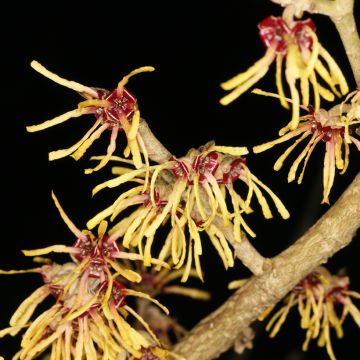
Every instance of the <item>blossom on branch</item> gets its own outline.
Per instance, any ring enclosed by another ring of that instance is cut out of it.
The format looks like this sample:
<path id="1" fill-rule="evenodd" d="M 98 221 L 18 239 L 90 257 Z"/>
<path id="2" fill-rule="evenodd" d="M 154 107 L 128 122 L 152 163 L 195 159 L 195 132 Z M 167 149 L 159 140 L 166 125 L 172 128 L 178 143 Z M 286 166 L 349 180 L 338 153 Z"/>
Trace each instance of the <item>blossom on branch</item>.
<path id="1" fill-rule="evenodd" d="M 284 68 L 286 82 L 289 88 L 292 101 L 292 117 L 290 122 L 278 133 L 282 135 L 289 131 L 297 128 L 299 121 L 300 105 L 308 106 L 310 99 L 310 84 L 313 94 L 313 102 L 316 110 L 320 109 L 320 98 L 330 101 L 334 101 L 334 95 L 340 97 L 348 93 L 348 85 L 340 69 L 335 61 L 319 42 L 315 30 L 315 26 L 311 20 L 294 21 L 290 24 L 282 17 L 269 16 L 259 23 L 260 36 L 267 49 L 264 56 L 248 69 L 221 84 L 222 89 L 232 91 L 220 100 L 221 104 L 226 105 L 232 102 L 262 78 L 268 71 L 271 64 L 276 60 L 276 85 L 281 105 L 286 108 L 290 108 L 285 97 L 285 92 L 282 81 Z M 322 81 L 328 88 L 320 84 L 319 76 Z"/>
<path id="2" fill-rule="evenodd" d="M 348 95 L 344 102 L 327 111 L 323 109 L 316 111 L 311 110 L 309 114 L 301 117 L 298 127 L 275 140 L 253 147 L 253 152 L 258 153 L 267 150 L 278 144 L 285 142 L 293 138 L 299 137 L 277 160 L 274 165 L 274 170 L 278 171 L 282 168 L 283 164 L 286 159 L 300 142 L 307 138 L 310 138 L 305 147 L 295 160 L 290 168 L 288 175 L 288 182 L 294 181 L 297 177 L 297 183 L 301 184 L 308 161 L 314 149 L 319 143 L 323 143 L 325 147 L 323 178 L 323 196 L 322 203 L 329 203 L 329 195 L 334 182 L 335 174 L 336 169 L 340 170 L 340 174 L 344 174 L 348 168 L 349 162 L 350 144 L 354 144 L 358 151 L 360 151 L 360 142 L 355 131 L 354 127 L 360 123 L 360 104 L 359 91 L 355 91 Z M 303 162 L 301 173 L 297 176 L 296 173 L 301 162 Z M 271 96 L 271 93 L 257 92 Z"/>
<path id="3" fill-rule="evenodd" d="M 271 318 L 266 327 L 266 331 L 270 331 L 270 337 L 274 337 L 278 333 L 288 314 L 291 308 L 297 305 L 298 311 L 301 318 L 300 326 L 306 330 L 306 337 L 302 347 L 303 351 L 307 351 L 309 343 L 312 339 L 317 339 L 317 345 L 321 347 L 326 347 L 327 352 L 331 360 L 336 360 L 332 347 L 330 332 L 333 328 L 338 338 L 342 338 L 344 334 L 342 325 L 349 314 L 360 328 L 360 310 L 352 303 L 352 298 L 360 299 L 360 293 L 350 290 L 350 280 L 348 276 L 330 274 L 328 270 L 321 266 L 299 282 L 284 300 L 284 304 Z M 270 313 L 274 307 L 270 307 L 260 316 L 259 320 L 264 320 Z"/>
<path id="4" fill-rule="evenodd" d="M 243 219 L 243 215 L 252 212 L 251 203 L 254 197 L 258 200 L 265 218 L 272 218 L 272 213 L 268 203 L 262 192 L 266 192 L 273 201 L 278 211 L 284 219 L 289 218 L 289 213 L 279 198 L 250 171 L 243 156 L 248 152 L 247 148 L 217 146 L 212 141 L 199 149 L 192 149 L 182 158 L 173 157 L 163 164 L 135 170 L 124 167 L 114 167 L 113 172 L 120 175 L 99 185 L 92 190 L 94 194 L 107 187 L 112 188 L 131 181 L 139 184 L 120 195 L 114 203 L 88 221 L 87 225 L 90 229 L 109 216 L 111 222 L 120 214 L 133 205 L 138 208 L 109 230 L 111 240 L 122 237 L 122 245 L 126 248 L 137 247 L 139 254 L 144 255 L 144 265 L 149 267 L 155 232 L 163 225 L 170 222 L 170 229 L 160 250 L 158 260 L 165 261 L 170 258 L 175 269 L 182 269 L 183 273 L 181 281 L 185 282 L 188 278 L 193 260 L 199 277 L 203 279 L 200 261 L 202 246 L 200 234 L 204 230 L 219 254 L 226 268 L 234 266 L 234 257 L 224 233 L 224 227 L 232 229 L 235 240 L 241 242 L 241 227 L 252 236 L 256 236 Z M 237 180 L 241 180 L 247 188 L 247 192 L 242 197 L 238 192 L 237 185 L 233 184 Z M 149 170 L 149 181 L 145 180 Z M 114 160 L 123 160 L 113 157 Z"/>
<path id="5" fill-rule="evenodd" d="M 73 261 L 60 265 L 47 260 L 47 264 L 31 270 L 20 270 L 0 271 L 1 274 L 12 274 L 28 272 L 36 272 L 41 274 L 45 284 L 24 300 L 10 319 L 10 327 L 0 330 L 0 338 L 8 334 L 15 336 L 24 328 L 28 328 L 22 338 L 20 351 L 13 358 L 29 360 L 50 349 L 51 358 L 81 359 L 85 357 L 91 360 L 97 360 L 101 355 L 105 359 L 113 360 L 122 359 L 142 359 L 145 353 L 154 355 L 156 359 L 167 359 L 169 354 L 160 342 L 151 328 L 130 304 L 131 298 L 141 298 L 152 302 L 168 314 L 167 308 L 147 294 L 132 288 L 133 284 L 142 281 L 141 275 L 131 268 L 124 266 L 118 259 L 126 259 L 127 261 L 142 260 L 140 255 L 121 251 L 106 233 L 107 225 L 105 220 L 99 224 L 97 237 L 89 231 L 80 231 L 65 214 L 54 194 L 53 198 L 63 220 L 77 237 L 73 246 L 57 245 L 35 250 L 23 250 L 24 255 L 37 257 L 53 252 L 70 254 Z M 55 304 L 31 321 L 30 320 L 37 308 L 50 294 L 55 298 Z M 131 317 L 143 326 L 143 331 L 136 330 L 129 322 Z M 153 264 L 168 267 L 166 263 L 152 259 Z"/>
<path id="6" fill-rule="evenodd" d="M 147 154 L 140 135 L 137 130 L 140 122 L 140 113 L 138 106 L 136 97 L 128 91 L 125 87 L 130 77 L 142 72 L 149 72 L 155 69 L 150 66 L 145 66 L 134 70 L 124 77 L 118 84 L 117 88 L 112 91 L 108 91 L 103 89 L 88 87 L 75 82 L 64 79 L 53 73 L 48 70 L 36 61 L 32 61 L 31 66 L 37 71 L 48 78 L 61 85 L 69 88 L 77 92 L 87 100 L 79 103 L 77 108 L 38 125 L 27 126 L 27 131 L 32 132 L 39 131 L 59 124 L 73 118 L 88 114 L 94 114 L 96 119 L 94 124 L 78 142 L 69 148 L 50 152 L 49 155 L 49 160 L 59 159 L 70 155 L 76 160 L 80 159 L 95 140 L 99 138 L 105 130 L 111 130 L 110 142 L 107 150 L 107 154 L 95 168 L 91 169 L 86 169 L 84 173 L 90 173 L 98 170 L 102 168 L 108 163 L 109 159 L 116 149 L 116 141 L 119 131 L 124 131 L 127 139 L 127 146 L 124 151 L 125 158 L 131 154 L 134 163 L 137 169 L 142 166 L 141 151 L 143 151 L 145 158 L 145 162 L 147 162 Z"/>

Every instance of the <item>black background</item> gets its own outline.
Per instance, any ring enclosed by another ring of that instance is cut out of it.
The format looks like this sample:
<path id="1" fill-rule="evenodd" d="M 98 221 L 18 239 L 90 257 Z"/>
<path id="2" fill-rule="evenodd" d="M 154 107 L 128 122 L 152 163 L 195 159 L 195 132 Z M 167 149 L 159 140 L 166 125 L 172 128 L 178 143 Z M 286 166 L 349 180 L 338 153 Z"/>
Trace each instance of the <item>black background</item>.
<path id="1" fill-rule="evenodd" d="M 268 15 L 281 15 L 281 8 L 267 0 L 210 2 L 205 1 L 145 2 L 140 1 L 92 3 L 82 1 L 21 4 L 10 5 L 2 20 L 2 105 L 1 109 L 2 135 L 2 238 L 0 268 L 32 268 L 32 261 L 21 254 L 20 249 L 36 248 L 60 243 L 72 245 L 73 236 L 61 219 L 50 197 L 51 189 L 56 193 L 64 209 L 79 228 L 84 228 L 87 220 L 117 197 L 117 190 L 106 191 L 91 199 L 91 188 L 111 176 L 108 168 L 91 175 L 82 174 L 90 155 L 104 153 L 108 143 L 108 135 L 99 139 L 82 160 L 75 162 L 71 157 L 48 163 L 47 153 L 74 144 L 89 127 L 86 116 L 37 133 L 26 133 L 25 126 L 40 123 L 74 108 L 81 99 L 77 94 L 48 80 L 29 67 L 33 58 L 61 76 L 86 85 L 112 89 L 123 76 L 139 66 L 152 65 L 157 71 L 138 75 L 131 80 L 127 88 L 137 96 L 141 113 L 157 137 L 174 155 L 181 156 L 191 149 L 214 139 L 219 145 L 252 146 L 275 138 L 279 128 L 288 122 L 290 113 L 279 107 L 278 101 L 247 93 L 225 108 L 217 102 L 224 94 L 219 83 L 244 70 L 262 56 L 265 50 L 258 36 L 257 24 Z M 303 184 L 287 183 L 286 178 L 290 162 L 285 162 L 284 169 L 278 172 L 272 170 L 273 163 L 286 147 L 281 145 L 265 153 L 247 156 L 249 168 L 281 197 L 291 213 L 291 219 L 284 221 L 277 216 L 271 220 L 264 220 L 258 211 L 246 219 L 258 234 L 253 244 L 265 256 L 274 256 L 293 242 L 327 210 L 328 205 L 320 205 L 322 194 L 323 147 L 319 146 L 310 159 Z M 207 249 L 202 258 L 206 281 L 203 287 L 213 292 L 213 302 L 205 304 L 185 299 L 164 299 L 174 314 L 189 328 L 222 303 L 230 294 L 226 286 L 229 280 L 249 276 L 248 272 L 239 262 L 233 270 L 225 272 L 213 249 Z M 327 359 L 326 352 L 312 344 L 307 354 L 300 351 L 305 332 L 299 329 L 297 315 L 292 314 L 275 339 L 269 339 L 262 326 L 256 325 L 257 331 L 254 350 L 238 358 L 229 350 L 222 359 L 273 359 L 286 360 Z M 6 327 L 9 318 L 22 299 L 42 283 L 36 274 L 1 276 L 0 289 L 0 327 Z M 313 16 L 320 40 L 342 67 L 353 89 L 354 83 L 341 43 L 330 20 L 323 16 Z M 329 261 L 328 266 L 335 272 L 344 267 L 351 276 L 353 289 L 360 290 L 357 261 L 359 244 L 358 238 L 347 248 L 342 250 Z M 360 340 L 358 327 L 349 320 L 345 322 L 345 337 L 342 341 L 332 340 L 338 360 L 356 359 L 360 355 L 355 343 Z M 350 167 L 344 176 L 337 175 L 330 199 L 333 203 L 358 172 L 359 157 L 353 146 Z M 14 353 L 19 339 L 7 338 L 0 341 L 0 353 L 7 359 Z M 269 91 L 274 90 L 274 67 L 256 86 Z M 359 14 L 359 0 L 354 13 Z"/>

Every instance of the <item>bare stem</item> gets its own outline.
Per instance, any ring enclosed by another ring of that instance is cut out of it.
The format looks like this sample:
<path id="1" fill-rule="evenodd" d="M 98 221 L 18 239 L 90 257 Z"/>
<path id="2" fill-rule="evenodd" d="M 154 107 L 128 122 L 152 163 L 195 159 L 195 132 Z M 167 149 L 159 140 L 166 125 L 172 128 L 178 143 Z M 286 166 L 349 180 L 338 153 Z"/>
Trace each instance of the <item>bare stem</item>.
<path id="1" fill-rule="evenodd" d="M 331 19 L 335 25 L 343 44 L 349 61 L 351 66 L 352 70 L 357 86 L 360 86 L 360 40 L 355 21 L 353 11 L 347 13 L 342 16 L 338 16 L 337 14 L 330 16 Z"/>
<path id="2" fill-rule="evenodd" d="M 163 163 L 169 160 L 172 155 L 160 142 L 154 135 L 150 129 L 147 123 L 143 118 L 141 120 L 138 131 L 143 141 L 145 146 L 148 153 L 149 158 L 153 161 L 159 163 Z"/>
<path id="3" fill-rule="evenodd" d="M 329 17 L 333 22 L 339 34 L 352 69 L 353 74 L 357 85 L 360 86 L 360 40 L 354 16 L 354 0 L 338 0 L 334 1 L 326 0 L 270 0 L 284 7 L 291 6 L 294 8 L 295 13 L 309 12 L 315 14 L 321 14 Z"/>
<path id="4" fill-rule="evenodd" d="M 259 276 L 253 276 L 243 287 L 238 290 L 220 307 L 204 319 L 190 331 L 186 337 L 174 347 L 174 351 L 189 360 L 204 360 L 216 358 L 231 347 L 238 336 L 246 328 L 269 306 L 274 305 L 284 297 L 297 283 L 318 266 L 326 262 L 330 257 L 350 243 L 360 225 L 360 172 L 338 200 L 310 229 L 291 246 L 272 260 L 272 269 Z"/>

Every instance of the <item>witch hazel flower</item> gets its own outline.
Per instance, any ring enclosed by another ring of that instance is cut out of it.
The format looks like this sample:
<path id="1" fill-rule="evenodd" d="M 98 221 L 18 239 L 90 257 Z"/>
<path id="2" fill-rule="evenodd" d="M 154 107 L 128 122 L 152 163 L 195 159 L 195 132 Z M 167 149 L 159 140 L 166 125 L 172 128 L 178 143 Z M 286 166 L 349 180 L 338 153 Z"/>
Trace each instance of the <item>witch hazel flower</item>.
<path id="1" fill-rule="evenodd" d="M 141 255 L 122 252 L 107 234 L 107 221 L 100 222 L 97 236 L 88 231 L 80 231 L 65 214 L 54 194 L 53 198 L 63 220 L 77 238 L 73 246 L 57 245 L 35 250 L 23 250 L 24 255 L 40 257 L 51 252 L 69 253 L 73 261 L 60 265 L 48 260 L 46 265 L 30 270 L 19 270 L 1 271 L 2 274 L 11 274 L 27 272 L 36 272 L 41 274 L 44 281 L 43 285 L 22 302 L 11 318 L 9 327 L 0 331 L 0 337 L 7 335 L 16 336 L 23 328 L 27 328 L 21 342 L 21 350 L 12 358 L 31 360 L 47 350 L 51 352 L 50 358 L 87 359 L 97 360 L 99 356 L 111 360 L 132 358 L 142 359 L 145 352 L 164 355 L 158 359 L 167 359 L 168 353 L 144 319 L 131 306 L 131 298 L 141 298 L 153 302 L 168 315 L 168 309 L 145 293 L 132 289 L 131 284 L 141 282 L 141 275 L 132 269 L 123 266 L 117 259 L 142 260 Z M 30 320 L 38 306 L 51 294 L 55 299 L 55 304 L 34 319 Z M 146 336 L 129 323 L 131 317 L 143 326 Z M 154 260 L 154 264 L 169 266 L 163 262 Z"/>
<path id="2" fill-rule="evenodd" d="M 93 188 L 95 193 L 107 187 L 112 188 L 130 181 L 136 181 L 139 185 L 123 193 L 113 204 L 90 219 L 87 225 L 90 230 L 108 216 L 112 222 L 122 211 L 134 205 L 138 205 L 137 209 L 124 218 L 110 230 L 111 237 L 118 239 L 122 236 L 122 244 L 125 248 L 138 247 L 138 252 L 144 255 L 144 266 L 148 266 L 155 234 L 160 227 L 170 222 L 170 229 L 158 256 L 159 260 L 167 262 L 169 258 L 175 269 L 182 269 L 183 273 L 181 281 L 185 282 L 188 278 L 193 261 L 199 278 L 203 279 L 200 261 L 202 250 L 201 232 L 205 231 L 219 254 L 226 268 L 234 266 L 234 257 L 223 230 L 231 225 L 236 241 L 241 241 L 241 227 L 252 236 L 256 236 L 243 219 L 243 214 L 252 212 L 251 203 L 254 197 L 258 200 L 265 218 L 272 218 L 272 213 L 262 190 L 269 195 L 283 218 L 288 218 L 289 214 L 279 198 L 249 170 L 243 157 L 249 151 L 245 148 L 237 147 L 218 146 L 211 142 L 198 149 L 191 149 L 186 156 L 179 158 L 174 157 L 162 164 L 150 167 L 148 189 L 143 191 L 144 178 L 146 169 L 133 170 L 122 167 L 112 169 L 120 175 Z M 243 196 L 239 195 L 232 184 L 237 180 L 241 180 L 248 186 L 248 192 Z"/>
<path id="3" fill-rule="evenodd" d="M 331 341 L 331 330 L 335 331 L 337 338 L 341 339 L 344 335 L 343 324 L 349 314 L 360 328 L 360 312 L 351 299 L 360 299 L 360 293 L 350 290 L 350 280 L 348 276 L 340 275 L 333 275 L 324 267 L 320 266 L 297 284 L 284 300 L 284 304 L 271 318 L 266 327 L 266 331 L 270 331 L 270 337 L 274 337 L 280 330 L 291 308 L 297 305 L 298 311 L 301 318 L 300 324 L 302 329 L 306 330 L 306 337 L 302 347 L 303 351 L 307 351 L 311 340 L 316 339 L 318 347 L 325 347 L 328 354 L 331 360 L 336 360 Z M 270 307 L 258 318 L 263 321 L 272 311 L 274 307 Z"/>
<path id="4" fill-rule="evenodd" d="M 276 145 L 292 139 L 297 138 L 276 161 L 274 165 L 274 170 L 279 171 L 282 167 L 284 162 L 293 151 L 297 145 L 307 138 L 309 139 L 305 147 L 295 160 L 290 168 L 288 175 L 288 182 L 292 182 L 297 178 L 297 183 L 301 184 L 308 161 L 315 148 L 319 144 L 324 144 L 325 148 L 323 175 L 323 194 L 322 203 L 329 203 L 329 196 L 334 182 L 336 169 L 340 170 L 340 174 L 344 174 L 349 166 L 350 145 L 354 144 L 358 151 L 360 151 L 360 143 L 358 134 L 354 131 L 356 126 L 360 123 L 360 116 L 359 91 L 350 93 L 343 103 L 337 105 L 328 111 L 322 109 L 315 111 L 309 106 L 309 114 L 301 117 L 298 127 L 279 138 L 257 146 L 253 147 L 254 153 L 259 153 L 269 149 Z M 302 170 L 299 175 L 296 174 L 299 166 L 303 162 Z"/>
<path id="5" fill-rule="evenodd" d="M 107 149 L 107 154 L 102 159 L 97 166 L 91 169 L 86 169 L 84 173 L 90 173 L 98 170 L 102 168 L 108 163 L 109 159 L 116 149 L 116 140 L 119 132 L 123 131 L 127 139 L 127 145 L 124 151 L 125 158 L 131 154 L 136 168 L 140 168 L 142 165 L 141 150 L 144 154 L 145 162 L 147 162 L 147 154 L 141 137 L 138 131 L 140 120 L 140 114 L 136 97 L 130 92 L 125 87 L 130 77 L 143 72 L 150 72 L 155 70 L 150 66 L 141 67 L 132 71 L 122 79 L 114 90 L 110 91 L 98 88 L 88 87 L 75 82 L 64 79 L 46 69 L 46 68 L 36 61 L 32 61 L 31 65 L 33 69 L 53 81 L 77 92 L 86 99 L 78 104 L 77 108 L 38 125 L 26 126 L 27 131 L 32 132 L 43 130 L 80 116 L 91 114 L 95 115 L 95 121 L 93 125 L 80 140 L 69 148 L 50 152 L 49 157 L 50 161 L 70 156 L 76 160 L 80 159 L 93 143 L 96 140 L 107 130 L 111 132 L 109 145 Z"/>
<path id="6" fill-rule="evenodd" d="M 228 105 L 265 76 L 271 64 L 276 61 L 276 85 L 281 105 L 288 109 L 289 105 L 285 97 L 283 82 L 284 76 L 288 86 L 292 103 L 292 117 L 290 122 L 278 133 L 282 135 L 291 130 L 296 129 L 299 121 L 300 105 L 308 106 L 310 99 L 310 86 L 313 94 L 312 101 L 317 111 L 320 107 L 320 98 L 330 101 L 334 101 L 335 95 L 340 97 L 348 93 L 348 85 L 341 70 L 329 53 L 323 47 L 318 40 L 314 23 L 310 19 L 287 22 L 284 17 L 269 16 L 258 24 L 260 36 L 267 49 L 264 56 L 244 72 L 237 75 L 221 84 L 223 89 L 231 92 L 223 97 L 219 102 L 224 105 Z"/>

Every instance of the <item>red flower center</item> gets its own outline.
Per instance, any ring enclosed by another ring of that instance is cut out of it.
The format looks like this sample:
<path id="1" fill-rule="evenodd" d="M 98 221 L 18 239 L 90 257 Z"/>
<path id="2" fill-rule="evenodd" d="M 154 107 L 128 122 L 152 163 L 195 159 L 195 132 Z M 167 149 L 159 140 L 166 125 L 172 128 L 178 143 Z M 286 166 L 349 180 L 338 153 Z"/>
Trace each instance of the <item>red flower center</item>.
<path id="1" fill-rule="evenodd" d="M 300 21 L 296 21 L 292 29 L 289 28 L 282 17 L 269 16 L 258 24 L 259 34 L 265 46 L 273 49 L 278 53 L 286 53 L 288 42 L 287 36 L 296 40 L 300 48 L 310 49 L 312 47 L 313 41 L 308 29 L 309 28 L 315 31 L 315 26 L 311 19 Z"/>
<path id="2" fill-rule="evenodd" d="M 102 118 L 103 122 L 107 122 L 111 127 L 119 125 L 125 118 L 130 121 L 134 112 L 136 107 L 137 101 L 136 97 L 130 93 L 125 87 L 119 96 L 117 89 L 110 92 L 103 90 L 97 90 L 98 95 L 100 100 L 107 100 L 110 105 L 105 107 L 97 107 L 95 114 L 97 118 Z"/>

